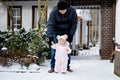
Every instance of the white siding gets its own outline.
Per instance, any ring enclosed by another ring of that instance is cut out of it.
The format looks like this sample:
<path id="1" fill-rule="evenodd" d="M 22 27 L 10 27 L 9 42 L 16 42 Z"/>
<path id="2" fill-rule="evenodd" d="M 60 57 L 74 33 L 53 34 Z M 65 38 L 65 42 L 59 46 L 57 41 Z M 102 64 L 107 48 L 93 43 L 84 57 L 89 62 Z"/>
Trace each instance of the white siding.
<path id="1" fill-rule="evenodd" d="M 7 11 L 5 6 L 1 3 L 0 4 L 0 29 L 1 31 L 5 31 L 7 28 Z"/>
<path id="2" fill-rule="evenodd" d="M 52 5 L 52 1 L 49 1 L 48 7 L 48 11 L 47 14 L 48 12 L 47 19 L 49 19 L 49 15 L 53 8 L 53 7 L 57 5 L 57 2 L 60 0 L 55 0 L 54 5 Z"/>
<path id="3" fill-rule="evenodd" d="M 23 27 L 27 30 L 29 30 L 32 26 L 32 6 L 36 6 L 35 5 L 37 6 L 37 1 L 15 1 L 14 5 L 17 6 L 22 6 L 22 27 Z M 7 30 L 7 12 L 6 7 L 2 4 L 0 2 L 0 30 L 4 31 Z M 48 12 L 47 17 L 48 20 L 49 16 L 49 15 L 51 11 L 53 6 L 51 1 L 49 1 L 48 8 L 47 14 Z M 55 0 L 55 4 L 53 5 L 56 5 L 58 1 L 59 0 Z M 41 3 L 44 5 L 44 2 Z M 11 5 L 11 3 L 8 4 Z"/>
<path id="4" fill-rule="evenodd" d="M 117 0 L 116 9 L 116 23 L 115 36 L 116 42 L 120 44 L 120 0 Z M 120 49 L 116 49 L 118 48 L 115 49 L 120 51 Z"/>

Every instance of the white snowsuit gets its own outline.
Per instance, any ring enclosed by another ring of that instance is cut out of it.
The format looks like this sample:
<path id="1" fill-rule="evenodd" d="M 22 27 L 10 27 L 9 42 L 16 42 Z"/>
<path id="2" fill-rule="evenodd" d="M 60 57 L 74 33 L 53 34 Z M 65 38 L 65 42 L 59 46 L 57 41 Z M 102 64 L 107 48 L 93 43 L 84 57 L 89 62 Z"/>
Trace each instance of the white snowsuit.
<path id="1" fill-rule="evenodd" d="M 71 53 L 71 48 L 70 50 L 69 45 L 68 41 L 65 45 L 61 45 L 57 43 L 52 45 L 53 46 L 50 46 L 56 50 L 55 57 L 55 72 L 66 72 L 67 70 L 68 56 L 69 53 Z"/>

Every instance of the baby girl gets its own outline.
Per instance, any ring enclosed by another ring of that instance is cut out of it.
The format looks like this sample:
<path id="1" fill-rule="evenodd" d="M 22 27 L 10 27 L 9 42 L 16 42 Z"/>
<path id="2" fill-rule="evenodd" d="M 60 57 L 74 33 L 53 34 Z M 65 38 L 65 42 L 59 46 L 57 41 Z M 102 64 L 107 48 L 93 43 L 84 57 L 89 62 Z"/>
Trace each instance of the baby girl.
<path id="1" fill-rule="evenodd" d="M 71 53 L 71 50 L 69 46 L 69 42 L 66 41 L 66 40 L 68 36 L 66 35 L 61 35 L 63 36 L 58 35 L 57 37 L 58 41 L 58 43 L 54 44 L 52 41 L 52 46 L 51 47 L 56 50 L 55 57 L 55 71 L 56 73 L 61 72 L 63 73 L 61 74 L 66 74 L 67 70 L 68 56 L 69 53 Z"/>

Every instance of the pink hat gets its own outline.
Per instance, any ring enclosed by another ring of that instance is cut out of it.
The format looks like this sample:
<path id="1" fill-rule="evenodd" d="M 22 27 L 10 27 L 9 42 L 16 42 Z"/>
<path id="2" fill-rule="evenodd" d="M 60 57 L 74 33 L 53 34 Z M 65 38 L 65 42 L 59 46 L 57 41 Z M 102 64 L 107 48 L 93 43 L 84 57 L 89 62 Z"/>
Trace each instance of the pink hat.
<path id="1" fill-rule="evenodd" d="M 60 35 L 62 36 L 58 35 L 57 38 L 58 40 L 62 38 L 62 39 L 66 40 L 68 37 L 66 34 L 64 35 Z"/>

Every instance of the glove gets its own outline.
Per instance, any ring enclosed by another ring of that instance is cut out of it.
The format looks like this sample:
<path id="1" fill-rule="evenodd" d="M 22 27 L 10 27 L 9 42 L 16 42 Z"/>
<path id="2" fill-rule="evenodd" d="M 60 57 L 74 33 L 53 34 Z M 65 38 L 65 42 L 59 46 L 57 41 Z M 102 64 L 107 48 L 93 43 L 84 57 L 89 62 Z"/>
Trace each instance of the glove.
<path id="1" fill-rule="evenodd" d="M 70 43 L 71 43 L 73 39 L 73 35 L 68 35 L 68 37 L 67 41 Z"/>
<path id="2" fill-rule="evenodd" d="M 49 43 L 50 47 L 52 45 L 53 37 L 49 37 L 48 45 Z"/>

